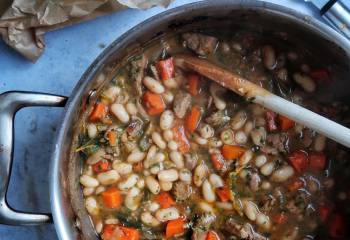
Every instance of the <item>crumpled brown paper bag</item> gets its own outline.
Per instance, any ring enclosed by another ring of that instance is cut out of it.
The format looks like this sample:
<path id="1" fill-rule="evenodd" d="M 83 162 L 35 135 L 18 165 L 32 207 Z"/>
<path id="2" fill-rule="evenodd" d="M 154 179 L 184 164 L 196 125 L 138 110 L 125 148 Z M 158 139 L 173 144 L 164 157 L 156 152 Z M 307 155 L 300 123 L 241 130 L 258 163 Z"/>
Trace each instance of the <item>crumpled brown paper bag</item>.
<path id="1" fill-rule="evenodd" d="M 42 55 L 45 45 L 43 36 L 45 32 L 49 31 L 79 22 L 87 20 L 113 12 L 127 7 L 144 9 L 152 7 L 156 5 L 168 6 L 172 0 L 12 0 L 0 0 L 0 33 L 5 42 L 25 57 L 34 62 Z"/>

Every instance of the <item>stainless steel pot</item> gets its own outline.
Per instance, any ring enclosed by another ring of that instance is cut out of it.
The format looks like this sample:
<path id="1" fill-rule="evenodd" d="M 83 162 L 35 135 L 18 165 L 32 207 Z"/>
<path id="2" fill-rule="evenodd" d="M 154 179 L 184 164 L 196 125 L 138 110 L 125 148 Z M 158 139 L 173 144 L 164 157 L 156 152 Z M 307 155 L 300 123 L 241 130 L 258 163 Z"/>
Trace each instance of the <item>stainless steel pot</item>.
<path id="1" fill-rule="evenodd" d="M 51 215 L 45 214 L 31 214 L 19 212 L 12 209 L 6 204 L 6 193 L 10 175 L 13 147 L 13 119 L 16 111 L 22 107 L 31 106 L 65 106 L 65 112 L 62 123 L 56 139 L 55 148 L 52 157 L 50 180 L 51 207 L 54 221 L 59 239 L 98 239 L 83 205 L 83 198 L 78 179 L 81 168 L 81 162 L 74 159 L 76 154 L 73 150 L 77 136 L 76 131 L 82 111 L 88 102 L 94 100 L 94 90 L 100 88 L 104 83 L 102 76 L 106 76 L 108 72 L 122 64 L 124 59 L 164 36 L 192 30 L 215 29 L 225 29 L 230 30 L 243 29 L 269 34 L 278 38 L 287 36 L 288 41 L 311 52 L 317 61 L 332 66 L 333 70 L 332 74 L 337 80 L 329 91 L 334 99 L 350 102 L 346 97 L 349 93 L 348 88 L 349 84 L 346 78 L 349 73 L 350 42 L 328 25 L 284 7 L 260 1 L 243 1 L 217 0 L 199 2 L 172 9 L 149 19 L 135 27 L 113 42 L 90 66 L 80 80 L 68 100 L 64 97 L 45 94 L 22 92 L 10 92 L 0 95 L 0 223 L 15 225 L 31 225 L 47 223 L 51 222 Z M 79 223 L 77 228 L 77 218 Z"/>

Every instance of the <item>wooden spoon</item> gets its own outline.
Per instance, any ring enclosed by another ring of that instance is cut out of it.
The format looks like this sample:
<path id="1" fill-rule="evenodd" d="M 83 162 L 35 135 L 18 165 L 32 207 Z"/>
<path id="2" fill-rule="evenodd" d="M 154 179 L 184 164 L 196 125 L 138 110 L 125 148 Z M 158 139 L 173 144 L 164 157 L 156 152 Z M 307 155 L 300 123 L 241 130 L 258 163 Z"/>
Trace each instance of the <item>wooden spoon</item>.
<path id="1" fill-rule="evenodd" d="M 289 118 L 294 121 L 314 130 L 319 133 L 345 146 L 350 148 L 350 129 L 347 128 L 337 123 L 322 116 L 271 93 L 265 89 L 255 84 L 240 76 L 222 68 L 212 63 L 207 60 L 189 55 L 176 55 L 174 58 L 176 66 L 186 70 L 192 70 L 206 77 L 244 97 L 248 100 L 261 105 L 271 110 Z"/>

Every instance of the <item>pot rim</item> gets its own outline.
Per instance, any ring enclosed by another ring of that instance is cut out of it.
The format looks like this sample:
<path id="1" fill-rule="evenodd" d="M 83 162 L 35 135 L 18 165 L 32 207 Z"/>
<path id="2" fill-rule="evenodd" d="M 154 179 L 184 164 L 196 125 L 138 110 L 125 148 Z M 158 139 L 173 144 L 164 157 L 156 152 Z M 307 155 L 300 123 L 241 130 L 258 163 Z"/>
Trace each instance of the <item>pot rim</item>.
<path id="1" fill-rule="evenodd" d="M 297 24 L 306 25 L 317 34 L 341 47 L 349 57 L 350 55 L 350 42 L 342 35 L 328 25 L 312 17 L 296 11 L 287 7 L 267 2 L 257 0 L 253 0 L 233 2 L 229 0 L 218 0 L 216 1 L 201 1 L 187 4 L 164 11 L 138 24 L 116 39 L 95 59 L 84 73 L 74 88 L 68 101 L 65 108 L 61 126 L 56 137 L 50 170 L 50 190 L 51 208 L 57 234 L 60 239 L 71 239 L 78 238 L 75 227 L 70 224 L 73 222 L 68 219 L 69 214 L 67 211 L 63 197 L 65 194 L 62 190 L 62 184 L 60 180 L 60 162 L 63 157 L 64 152 L 62 150 L 63 142 L 69 134 L 67 129 L 73 120 L 73 117 L 76 112 L 75 107 L 79 105 L 86 88 L 105 61 L 114 54 L 114 50 L 119 49 L 130 44 L 131 40 L 138 35 L 140 30 L 148 29 L 156 23 L 167 21 L 186 12 L 195 12 L 196 10 L 203 9 L 213 6 L 217 8 L 223 8 L 228 7 L 231 9 L 254 10 L 262 11 L 271 13 L 277 16 L 282 16 L 286 17 Z"/>

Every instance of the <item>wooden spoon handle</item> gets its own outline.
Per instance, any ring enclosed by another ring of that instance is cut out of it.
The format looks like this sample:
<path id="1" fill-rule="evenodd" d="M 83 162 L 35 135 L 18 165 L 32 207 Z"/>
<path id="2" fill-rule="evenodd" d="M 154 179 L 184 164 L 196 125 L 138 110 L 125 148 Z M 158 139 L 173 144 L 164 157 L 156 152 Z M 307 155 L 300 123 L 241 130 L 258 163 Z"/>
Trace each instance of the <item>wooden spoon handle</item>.
<path id="1" fill-rule="evenodd" d="M 204 59 L 202 59 L 189 55 L 178 55 L 174 57 L 175 65 L 183 69 L 192 70 L 210 79 L 244 97 L 248 100 L 261 105 L 271 110 L 289 118 L 296 122 L 314 130 L 319 133 L 345 146 L 350 148 L 350 129 L 343 126 L 320 115 L 271 93 L 265 89 L 247 80 L 240 76 L 222 68 Z"/>

